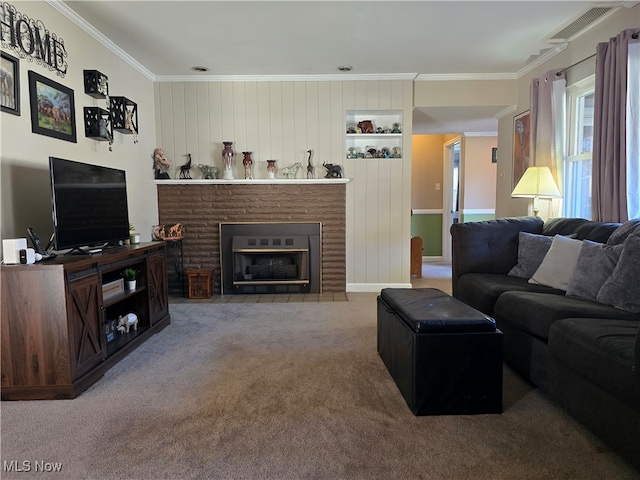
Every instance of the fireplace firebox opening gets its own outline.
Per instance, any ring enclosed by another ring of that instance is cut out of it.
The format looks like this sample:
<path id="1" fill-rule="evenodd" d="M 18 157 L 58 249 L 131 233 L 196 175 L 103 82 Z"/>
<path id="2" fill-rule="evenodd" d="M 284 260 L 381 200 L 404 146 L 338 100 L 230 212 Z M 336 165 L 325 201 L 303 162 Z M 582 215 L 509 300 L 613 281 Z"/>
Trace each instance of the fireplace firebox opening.
<path id="1" fill-rule="evenodd" d="M 321 223 L 236 223 L 232 224 L 220 223 L 221 250 L 222 294 L 279 293 L 321 293 Z"/>

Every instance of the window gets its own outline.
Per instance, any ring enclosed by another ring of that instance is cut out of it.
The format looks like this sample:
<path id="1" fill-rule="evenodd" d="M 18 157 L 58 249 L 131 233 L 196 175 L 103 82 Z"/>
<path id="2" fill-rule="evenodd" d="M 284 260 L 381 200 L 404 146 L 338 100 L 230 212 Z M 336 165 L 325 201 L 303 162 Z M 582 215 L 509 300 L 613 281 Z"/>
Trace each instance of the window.
<path id="1" fill-rule="evenodd" d="M 563 185 L 564 194 L 563 215 L 567 217 L 575 217 L 591 219 L 591 196 L 594 102 L 595 76 L 590 77 L 567 88 L 567 149 L 564 162 Z"/>

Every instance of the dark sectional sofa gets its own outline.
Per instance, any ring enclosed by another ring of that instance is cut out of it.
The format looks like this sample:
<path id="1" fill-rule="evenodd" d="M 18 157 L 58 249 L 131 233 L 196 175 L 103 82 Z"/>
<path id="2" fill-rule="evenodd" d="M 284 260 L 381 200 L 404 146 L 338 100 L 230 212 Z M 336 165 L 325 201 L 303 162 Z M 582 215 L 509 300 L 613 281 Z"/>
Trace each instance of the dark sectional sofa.
<path id="1" fill-rule="evenodd" d="M 504 359 L 511 367 L 543 391 L 640 470 L 640 315 L 635 308 L 627 309 L 617 308 L 597 300 L 567 295 L 564 290 L 530 282 L 513 274 L 523 260 L 525 239 L 559 235 L 606 244 L 613 232 L 621 232 L 620 224 L 594 222 L 581 219 L 552 219 L 545 222 L 536 217 L 517 217 L 481 222 L 456 224 L 452 226 L 452 280 L 454 297 L 495 318 L 497 327 L 504 332 Z M 624 282 L 607 289 L 614 294 L 627 287 L 638 292 L 640 280 L 640 247 L 640 226 L 625 229 L 633 234 L 616 249 L 618 256 L 623 248 L 627 249 L 624 259 L 636 262 Z M 586 274 L 585 288 L 600 287 L 598 277 L 604 274 L 599 268 Z M 604 246 L 591 244 L 595 248 Z"/>

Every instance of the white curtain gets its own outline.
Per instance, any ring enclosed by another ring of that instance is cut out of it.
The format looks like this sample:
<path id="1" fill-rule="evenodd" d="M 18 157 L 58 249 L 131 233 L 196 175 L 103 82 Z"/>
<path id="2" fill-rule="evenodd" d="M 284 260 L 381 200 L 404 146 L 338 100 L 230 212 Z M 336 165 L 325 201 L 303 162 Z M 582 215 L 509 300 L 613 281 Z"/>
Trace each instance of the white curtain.
<path id="1" fill-rule="evenodd" d="M 629 219 L 640 218 L 640 41 L 636 32 L 636 38 L 631 38 L 628 48 L 627 95 L 627 115 L 626 119 L 627 145 L 627 177 L 626 181 L 627 189 L 627 207 Z"/>
<path id="2" fill-rule="evenodd" d="M 563 72 L 558 70 L 550 70 L 540 77 L 533 79 L 531 85 L 531 148 L 530 155 L 533 160 L 532 164 L 536 166 L 548 166 L 552 173 L 562 193 L 562 165 L 564 150 L 566 107 L 566 78 Z M 549 200 L 549 207 L 547 216 L 560 216 L 561 208 L 561 199 Z"/>

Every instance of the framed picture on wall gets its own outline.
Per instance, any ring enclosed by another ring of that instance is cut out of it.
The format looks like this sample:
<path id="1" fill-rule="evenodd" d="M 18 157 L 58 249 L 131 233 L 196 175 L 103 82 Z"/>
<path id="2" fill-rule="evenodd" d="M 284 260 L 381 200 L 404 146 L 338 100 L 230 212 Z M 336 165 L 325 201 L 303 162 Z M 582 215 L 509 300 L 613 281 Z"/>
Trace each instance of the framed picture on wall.
<path id="1" fill-rule="evenodd" d="M 513 152 L 513 170 L 512 190 L 516 185 L 526 170 L 530 165 L 530 111 L 528 110 L 514 117 Z"/>
<path id="2" fill-rule="evenodd" d="M 19 78 L 19 60 L 4 52 L 1 52 L 0 75 L 1 75 L 0 88 L 0 105 L 2 111 L 15 115 L 20 115 Z"/>
<path id="3" fill-rule="evenodd" d="M 73 90 L 62 85 L 32 71 L 29 71 L 29 83 L 32 132 L 76 143 L 76 132 L 75 115 L 74 94 Z"/>

